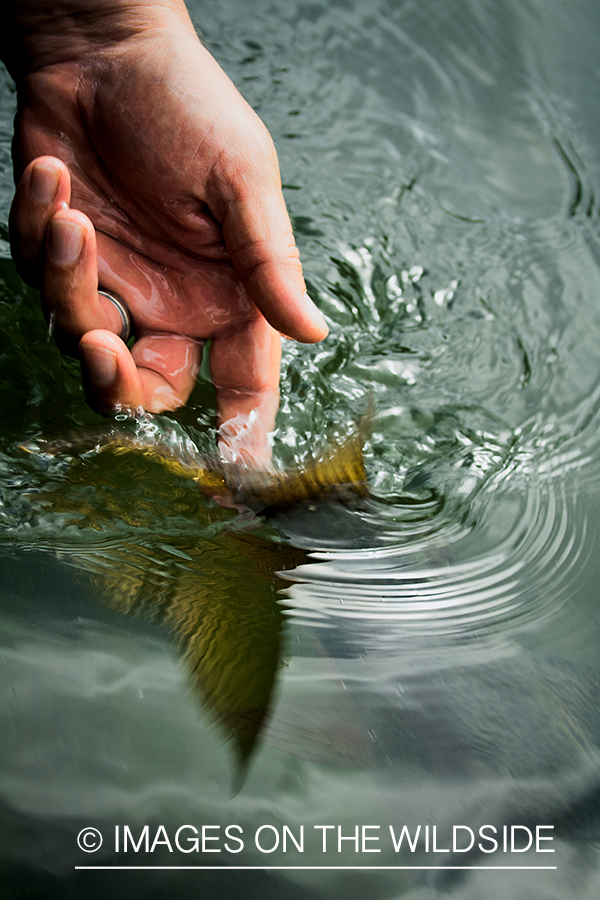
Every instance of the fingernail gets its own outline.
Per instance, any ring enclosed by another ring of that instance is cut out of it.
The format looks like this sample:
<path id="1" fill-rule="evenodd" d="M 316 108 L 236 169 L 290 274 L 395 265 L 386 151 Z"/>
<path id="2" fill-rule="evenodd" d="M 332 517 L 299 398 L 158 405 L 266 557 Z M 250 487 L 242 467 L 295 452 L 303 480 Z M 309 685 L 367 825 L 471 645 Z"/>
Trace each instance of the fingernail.
<path id="1" fill-rule="evenodd" d="M 31 172 L 30 189 L 31 195 L 35 202 L 42 204 L 48 204 L 53 200 L 57 192 L 60 178 L 60 172 L 54 168 L 49 168 L 42 163 L 34 165 Z"/>
<path id="2" fill-rule="evenodd" d="M 81 348 L 90 381 L 95 385 L 102 388 L 108 387 L 114 383 L 117 375 L 117 356 L 115 352 L 103 347 L 93 346 L 89 346 Z"/>
<path id="3" fill-rule="evenodd" d="M 85 231 L 83 227 L 75 222 L 56 218 L 50 222 L 48 244 L 49 254 L 53 262 L 60 265 L 72 265 L 78 260 L 82 252 L 85 235 Z"/>
<path id="4" fill-rule="evenodd" d="M 313 318 L 314 324 L 325 329 L 328 333 L 329 329 L 327 324 L 322 314 L 310 296 L 307 291 L 304 292 L 304 298 L 308 306 Z"/>

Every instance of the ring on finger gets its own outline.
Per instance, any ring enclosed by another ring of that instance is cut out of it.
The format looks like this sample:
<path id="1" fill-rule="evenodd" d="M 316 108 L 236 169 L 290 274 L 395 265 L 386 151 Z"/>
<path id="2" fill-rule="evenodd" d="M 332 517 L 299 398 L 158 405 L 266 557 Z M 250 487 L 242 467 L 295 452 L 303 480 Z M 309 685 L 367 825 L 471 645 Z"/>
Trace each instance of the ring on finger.
<path id="1" fill-rule="evenodd" d="M 119 336 L 126 344 L 132 333 L 132 320 L 130 312 L 124 301 L 118 296 L 103 289 L 98 289 L 98 294 L 110 301 L 119 313 L 121 318 L 122 326 Z"/>

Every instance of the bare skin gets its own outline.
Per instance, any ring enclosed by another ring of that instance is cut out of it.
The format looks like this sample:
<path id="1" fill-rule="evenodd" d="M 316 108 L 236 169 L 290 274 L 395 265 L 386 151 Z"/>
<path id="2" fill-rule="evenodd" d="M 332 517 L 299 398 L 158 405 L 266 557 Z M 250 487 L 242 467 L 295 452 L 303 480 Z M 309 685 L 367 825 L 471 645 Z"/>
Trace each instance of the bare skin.
<path id="1" fill-rule="evenodd" d="M 12 252 L 22 277 L 41 290 L 44 307 L 60 347 L 79 354 L 89 403 L 105 411 L 119 406 L 156 412 L 184 405 L 195 383 L 204 340 L 211 340 L 210 365 L 217 396 L 220 447 L 224 457 L 259 465 L 269 460 L 268 433 L 273 427 L 278 404 L 280 333 L 305 342 L 319 341 L 328 333 L 324 320 L 308 297 L 283 197 L 275 149 L 265 127 L 197 37 L 181 0 L 65 0 L 56 6 L 36 0 L 15 0 L 10 20 L 20 54 L 3 53 L 18 89 L 19 109 L 15 125 L 14 160 L 18 184 L 10 217 Z M 98 295 L 98 286 L 124 298 L 131 312 L 137 340 L 130 351 L 120 338 L 122 322 L 113 304 Z"/>

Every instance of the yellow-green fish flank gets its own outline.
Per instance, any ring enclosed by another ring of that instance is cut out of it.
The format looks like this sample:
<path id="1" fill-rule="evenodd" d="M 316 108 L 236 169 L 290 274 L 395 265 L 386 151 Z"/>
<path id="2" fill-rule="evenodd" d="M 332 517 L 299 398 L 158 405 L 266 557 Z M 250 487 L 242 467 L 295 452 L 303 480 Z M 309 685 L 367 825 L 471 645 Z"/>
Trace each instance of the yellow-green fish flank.
<path id="1" fill-rule="evenodd" d="M 177 475 L 195 480 L 205 493 L 242 504 L 255 511 L 283 508 L 329 495 L 345 497 L 349 493 L 367 495 L 366 474 L 360 433 L 354 434 L 343 442 L 329 447 L 319 458 L 308 461 L 305 465 L 289 470 L 280 470 L 273 467 L 257 468 L 223 461 L 215 457 L 202 454 L 188 444 L 184 447 L 161 438 L 133 435 L 123 432 L 111 431 L 100 435 L 80 435 L 66 441 L 44 442 L 21 446 L 28 452 L 57 456 L 62 454 L 77 455 L 92 452 L 110 451 L 118 455 L 133 453 L 143 455 L 158 461 Z"/>

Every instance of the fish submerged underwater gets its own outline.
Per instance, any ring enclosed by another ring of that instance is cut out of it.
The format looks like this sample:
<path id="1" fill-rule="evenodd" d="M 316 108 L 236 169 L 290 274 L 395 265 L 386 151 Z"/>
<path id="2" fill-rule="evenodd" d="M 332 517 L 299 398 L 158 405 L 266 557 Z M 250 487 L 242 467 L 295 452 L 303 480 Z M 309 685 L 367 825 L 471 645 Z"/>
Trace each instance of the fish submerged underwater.
<path id="1" fill-rule="evenodd" d="M 272 467 L 257 468 L 224 461 L 215 455 L 200 452 L 191 439 L 172 432 L 165 434 L 146 420 L 137 423 L 137 430 L 133 433 L 113 427 L 100 433 L 83 433 L 64 440 L 27 442 L 20 448 L 38 457 L 85 457 L 106 451 L 118 455 L 139 454 L 155 459 L 177 475 L 196 481 L 201 491 L 224 505 L 241 505 L 256 513 L 277 511 L 322 498 L 350 499 L 357 496 L 367 497 L 368 491 L 363 446 L 367 431 L 364 417 L 357 430 L 342 442 L 329 445 L 323 453 L 300 466 L 285 470 Z"/>

